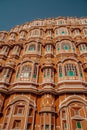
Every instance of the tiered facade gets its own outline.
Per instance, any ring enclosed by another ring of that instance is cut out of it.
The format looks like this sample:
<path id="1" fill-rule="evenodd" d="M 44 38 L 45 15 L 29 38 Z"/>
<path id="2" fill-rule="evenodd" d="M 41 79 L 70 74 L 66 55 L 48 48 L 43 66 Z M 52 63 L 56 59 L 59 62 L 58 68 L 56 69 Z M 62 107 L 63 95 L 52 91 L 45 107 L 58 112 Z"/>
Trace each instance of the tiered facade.
<path id="1" fill-rule="evenodd" d="M 41 19 L 37 20 L 12 28 L 9 32 L 5 31 L 0 32 L 0 130 L 87 130 L 87 18 L 78 18 L 66 17 L 68 18 L 61 17 L 56 18 L 39 20 Z"/>

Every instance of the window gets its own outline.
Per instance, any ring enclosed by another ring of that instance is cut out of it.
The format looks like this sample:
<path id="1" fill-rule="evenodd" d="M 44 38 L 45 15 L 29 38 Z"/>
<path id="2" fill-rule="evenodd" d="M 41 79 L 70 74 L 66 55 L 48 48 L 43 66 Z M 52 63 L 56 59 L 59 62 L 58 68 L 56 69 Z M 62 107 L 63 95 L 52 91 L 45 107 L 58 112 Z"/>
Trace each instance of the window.
<path id="1" fill-rule="evenodd" d="M 56 37 L 58 34 L 58 29 L 56 29 L 55 31 Z"/>
<path id="2" fill-rule="evenodd" d="M 59 76 L 61 79 L 62 75 L 62 67 L 63 66 L 59 65 Z"/>
<path id="3" fill-rule="evenodd" d="M 50 75 L 51 69 L 48 68 L 47 71 L 47 77 L 48 77 L 52 76 Z"/>
<path id="4" fill-rule="evenodd" d="M 59 34 L 62 35 L 68 35 L 69 33 L 68 29 L 66 28 L 61 28 L 63 27 L 59 28 Z"/>
<path id="5" fill-rule="evenodd" d="M 42 32 L 41 31 L 43 30 L 34 29 L 36 30 L 31 30 L 30 35 L 31 36 L 35 36 L 35 37 L 40 35 L 40 32 L 42 36 Z"/>
<path id="6" fill-rule="evenodd" d="M 66 116 L 66 113 L 64 109 L 62 112 L 62 116 L 65 120 Z"/>
<path id="7" fill-rule="evenodd" d="M 75 115 L 79 115 L 79 112 L 77 108 L 76 110 L 74 110 Z"/>
<path id="8" fill-rule="evenodd" d="M 46 69 L 44 69 L 44 78 L 46 78 Z"/>
<path id="9" fill-rule="evenodd" d="M 27 125 L 27 130 L 31 130 L 31 124 L 29 122 Z"/>
<path id="10" fill-rule="evenodd" d="M 28 116 L 32 116 L 33 114 L 33 109 L 31 108 L 30 107 Z"/>
<path id="11" fill-rule="evenodd" d="M 60 46 L 61 45 L 57 44 L 57 49 L 59 53 L 60 50 Z"/>
<path id="12" fill-rule="evenodd" d="M 54 130 L 54 127 L 55 126 L 51 125 L 51 130 Z"/>
<path id="13" fill-rule="evenodd" d="M 77 128 L 83 128 L 81 126 L 81 122 L 79 121 L 77 121 Z"/>
<path id="14" fill-rule="evenodd" d="M 21 120 L 15 120 L 13 124 L 13 129 L 20 129 L 21 124 Z"/>
<path id="15" fill-rule="evenodd" d="M 67 51 L 67 50 L 71 49 L 70 43 L 62 43 L 61 45 L 62 49 Z"/>
<path id="16" fill-rule="evenodd" d="M 34 51 L 35 49 L 35 45 L 30 45 L 29 47 L 29 51 Z"/>
<path id="17" fill-rule="evenodd" d="M 87 51 L 87 48 L 86 44 L 80 44 L 79 47 L 80 52 L 81 52 L 84 51 L 82 52 Z"/>
<path id="18" fill-rule="evenodd" d="M 47 45 L 45 46 L 46 52 L 53 52 L 53 46 L 51 45 Z"/>
<path id="19" fill-rule="evenodd" d="M 12 72 L 13 71 L 9 69 L 11 68 L 4 68 L 2 72 L 2 76 L 3 78 L 10 79 Z"/>
<path id="20" fill-rule="evenodd" d="M 54 69 L 50 68 L 45 68 L 43 72 L 44 72 L 44 78 L 47 78 L 44 80 L 47 80 L 52 79 L 53 81 L 54 73 Z"/>
<path id="21" fill-rule="evenodd" d="M 2 76 L 5 77 L 7 77 L 7 69 L 5 67 L 2 72 Z"/>
<path id="22" fill-rule="evenodd" d="M 61 19 L 58 23 L 60 24 L 58 25 L 62 25 L 63 23 Z"/>
<path id="23" fill-rule="evenodd" d="M 67 125 L 65 121 L 64 124 L 64 130 L 67 128 Z"/>
<path id="24" fill-rule="evenodd" d="M 0 41 L 4 41 L 6 36 L 4 33 L 0 33 Z"/>
<path id="25" fill-rule="evenodd" d="M 74 32 L 75 35 L 79 35 L 80 34 L 80 30 L 79 29 L 75 29 Z"/>
<path id="26" fill-rule="evenodd" d="M 3 46 L 2 48 L 2 52 L 7 53 L 9 50 L 8 46 Z"/>
<path id="27" fill-rule="evenodd" d="M 9 40 L 10 39 L 11 40 L 15 40 L 16 34 L 15 33 L 11 33 L 10 36 Z"/>
<path id="28" fill-rule="evenodd" d="M 19 78 L 20 72 L 20 68 L 19 66 L 16 76 L 16 78 Z"/>
<path id="29" fill-rule="evenodd" d="M 20 47 L 16 45 L 17 46 L 14 46 L 13 50 L 13 54 L 19 54 L 20 52 Z"/>
<path id="30" fill-rule="evenodd" d="M 47 36 L 46 34 L 47 37 L 52 36 L 52 31 L 51 30 L 47 30 Z"/>
<path id="31" fill-rule="evenodd" d="M 17 106 L 16 105 L 14 114 L 23 114 L 24 110 L 24 106 Z"/>
<path id="32" fill-rule="evenodd" d="M 65 76 L 78 76 L 78 74 L 77 70 L 76 65 L 69 63 L 70 64 L 66 64 L 64 67 L 65 72 Z"/>
<path id="33" fill-rule="evenodd" d="M 25 48 L 25 52 L 26 52 L 28 48 L 28 44 L 26 44 Z"/>
<path id="34" fill-rule="evenodd" d="M 84 32 L 85 35 L 87 35 L 87 29 L 85 29 Z"/>
<path id="35" fill-rule="evenodd" d="M 65 32 L 63 31 L 60 33 L 65 34 Z"/>
<path id="36" fill-rule="evenodd" d="M 73 42 L 72 45 L 72 50 L 75 51 L 75 47 Z"/>
<path id="37" fill-rule="evenodd" d="M 31 70 L 32 70 L 31 66 L 27 65 L 26 65 L 22 67 L 21 76 L 21 77 L 26 78 L 30 78 L 31 76 Z"/>
<path id="38" fill-rule="evenodd" d="M 46 51 L 50 51 L 51 50 L 50 45 L 46 45 Z"/>
<path id="39" fill-rule="evenodd" d="M 45 125 L 45 130 L 49 130 L 49 125 Z"/>
<path id="40" fill-rule="evenodd" d="M 34 69 L 33 79 L 34 78 L 38 77 L 37 76 L 37 66 L 35 64 Z"/>
<path id="41" fill-rule="evenodd" d="M 38 51 L 40 51 L 40 43 L 38 43 Z"/>
<path id="42" fill-rule="evenodd" d="M 25 31 L 21 31 L 20 34 L 20 38 L 23 39 L 25 38 L 26 32 Z"/>

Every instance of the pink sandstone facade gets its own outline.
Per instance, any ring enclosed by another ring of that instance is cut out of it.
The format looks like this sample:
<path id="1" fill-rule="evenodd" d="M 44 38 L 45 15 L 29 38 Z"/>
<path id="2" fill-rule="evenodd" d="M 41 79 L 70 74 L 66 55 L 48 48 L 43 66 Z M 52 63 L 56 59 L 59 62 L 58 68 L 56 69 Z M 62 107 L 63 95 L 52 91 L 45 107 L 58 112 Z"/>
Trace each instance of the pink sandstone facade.
<path id="1" fill-rule="evenodd" d="M 40 20 L 42 19 L 35 20 L 13 28 L 9 32 L 5 31 L 1 31 L 0 34 L 0 130 L 87 130 L 87 18 L 61 17 L 56 18 L 51 18 Z"/>

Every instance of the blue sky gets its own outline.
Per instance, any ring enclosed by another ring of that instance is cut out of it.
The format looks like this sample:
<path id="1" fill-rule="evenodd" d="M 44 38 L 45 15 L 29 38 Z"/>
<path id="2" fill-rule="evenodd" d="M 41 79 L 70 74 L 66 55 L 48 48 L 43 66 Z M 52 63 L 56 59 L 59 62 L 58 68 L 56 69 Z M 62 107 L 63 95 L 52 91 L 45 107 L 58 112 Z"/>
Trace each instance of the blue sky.
<path id="1" fill-rule="evenodd" d="M 72 16 L 83 17 L 83 16 L 87 17 L 87 0 L 0 0 L 0 31 L 5 30 L 9 30 L 13 27 L 17 25 L 24 24 L 22 23 L 28 22 L 35 19 L 42 18 L 54 17 L 63 16 Z"/>

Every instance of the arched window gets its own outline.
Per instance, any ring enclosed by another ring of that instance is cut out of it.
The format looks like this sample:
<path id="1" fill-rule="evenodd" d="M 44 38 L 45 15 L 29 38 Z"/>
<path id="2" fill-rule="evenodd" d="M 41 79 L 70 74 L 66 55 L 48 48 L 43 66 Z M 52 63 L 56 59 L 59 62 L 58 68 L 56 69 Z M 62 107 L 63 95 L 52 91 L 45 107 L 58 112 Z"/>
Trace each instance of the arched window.
<path id="1" fill-rule="evenodd" d="M 87 35 L 87 29 L 85 29 L 87 28 L 83 29 L 83 32 L 86 37 Z"/>
<path id="2" fill-rule="evenodd" d="M 80 30 L 79 29 L 75 29 L 74 32 L 74 36 L 79 35 L 80 35 Z"/>
<path id="3" fill-rule="evenodd" d="M 62 35 L 66 36 L 64 35 L 70 35 L 70 33 L 68 29 L 63 27 L 59 27 L 61 28 L 57 28 L 55 31 L 55 36 L 64 36 Z"/>
<path id="4" fill-rule="evenodd" d="M 62 71 L 62 65 L 59 65 L 59 77 L 61 78 L 63 76 Z"/>
<path id="5" fill-rule="evenodd" d="M 87 24 L 87 19 L 83 19 L 85 18 L 81 19 L 81 23 L 83 24 Z"/>
<path id="6" fill-rule="evenodd" d="M 18 55 L 19 56 L 21 49 L 22 48 L 18 45 L 15 45 L 13 48 L 12 54 L 14 55 Z"/>
<path id="7" fill-rule="evenodd" d="M 49 44 L 45 46 L 45 54 L 53 54 L 53 46 L 50 44 Z"/>
<path id="8" fill-rule="evenodd" d="M 71 63 L 67 63 L 69 64 L 65 64 L 64 68 L 65 76 L 69 76 L 73 77 L 74 76 L 78 76 L 77 68 L 75 64 Z"/>
<path id="9" fill-rule="evenodd" d="M 43 32 L 44 31 L 37 29 L 32 30 L 30 32 L 30 36 L 34 37 L 41 36 L 42 36 Z"/>
<path id="10" fill-rule="evenodd" d="M 83 43 L 79 45 L 79 49 L 80 53 L 82 53 L 87 52 L 87 47 L 85 43 Z"/>
<path id="11" fill-rule="evenodd" d="M 33 35 L 39 35 L 39 31 L 38 30 L 34 30 L 33 33 Z"/>
<path id="12" fill-rule="evenodd" d="M 61 25 L 65 22 L 63 20 L 59 20 L 58 23 L 60 25 Z"/>
<path id="13" fill-rule="evenodd" d="M 2 47 L 1 52 L 2 54 L 7 55 L 9 51 L 10 48 L 9 47 L 5 45 L 5 46 Z"/>
<path id="14" fill-rule="evenodd" d="M 26 33 L 25 31 L 21 31 L 19 37 L 19 39 L 25 39 Z"/>
<path id="15" fill-rule="evenodd" d="M 69 33 L 69 32 L 67 28 L 59 28 L 59 34 L 62 35 L 68 35 Z"/>
<path id="16" fill-rule="evenodd" d="M 65 52 L 70 53 L 74 53 L 75 52 L 75 48 L 74 43 L 73 43 L 69 41 L 65 40 L 60 42 L 59 42 L 56 44 L 56 48 L 57 54 L 60 53 L 65 53 L 63 52 L 67 53 Z"/>
<path id="17" fill-rule="evenodd" d="M 46 45 L 45 47 L 47 52 L 54 50 L 53 49 L 52 45 Z"/>
<path id="18" fill-rule="evenodd" d="M 10 40 L 15 40 L 16 36 L 16 33 L 11 33 L 9 39 Z"/>
<path id="19" fill-rule="evenodd" d="M 52 30 L 47 30 L 46 33 L 46 37 L 51 37 L 52 35 Z"/>
<path id="20" fill-rule="evenodd" d="M 26 78 L 24 79 L 29 78 L 31 77 L 32 67 L 28 65 L 24 65 L 22 68 L 20 76 L 22 78 Z"/>
<path id="21" fill-rule="evenodd" d="M 66 23 L 65 19 L 57 19 L 56 21 L 55 19 L 56 25 L 62 25 L 66 24 Z"/>
<path id="22" fill-rule="evenodd" d="M 33 44 L 29 46 L 29 51 L 35 51 L 35 45 Z"/>
<path id="23" fill-rule="evenodd" d="M 12 74 L 12 69 L 8 68 L 4 68 L 1 75 L 1 79 L 0 80 L 9 82 Z"/>
<path id="24" fill-rule="evenodd" d="M 70 43 L 62 43 L 61 46 L 62 49 L 67 51 L 68 50 L 72 49 L 71 48 Z"/>
<path id="25" fill-rule="evenodd" d="M 54 69 L 52 68 L 44 68 L 43 73 L 43 82 L 54 82 Z"/>
<path id="26" fill-rule="evenodd" d="M 0 35 L 0 41 L 4 41 L 6 38 L 6 34 L 1 32 Z"/>

